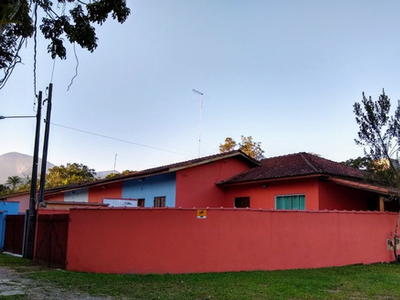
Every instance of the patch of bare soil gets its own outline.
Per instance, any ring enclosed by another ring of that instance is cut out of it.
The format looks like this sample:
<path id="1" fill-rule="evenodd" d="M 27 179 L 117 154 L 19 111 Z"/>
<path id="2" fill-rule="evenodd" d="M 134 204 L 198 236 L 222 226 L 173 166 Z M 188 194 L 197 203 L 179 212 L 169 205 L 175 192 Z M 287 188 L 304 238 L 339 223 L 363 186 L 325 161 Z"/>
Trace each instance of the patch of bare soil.
<path id="1" fill-rule="evenodd" d="M 17 272 L 11 269 L 4 267 L 0 267 L 0 299 L 7 299 L 8 297 L 20 295 L 23 299 L 36 300 L 58 300 L 62 299 L 81 300 L 79 299 L 88 300 L 110 300 L 111 298 L 94 297 L 84 294 L 82 294 L 65 290 L 39 282 L 35 280 L 25 278 Z"/>

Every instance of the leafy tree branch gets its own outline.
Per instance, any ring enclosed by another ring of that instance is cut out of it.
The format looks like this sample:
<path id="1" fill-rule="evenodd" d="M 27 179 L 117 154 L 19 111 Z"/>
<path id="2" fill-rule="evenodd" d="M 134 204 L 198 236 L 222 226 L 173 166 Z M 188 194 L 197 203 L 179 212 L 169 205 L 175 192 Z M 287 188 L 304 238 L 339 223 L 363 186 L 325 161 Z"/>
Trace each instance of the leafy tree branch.
<path id="1" fill-rule="evenodd" d="M 71 43 L 76 43 L 92 53 L 98 46 L 98 39 L 94 25 L 97 24 L 101 25 L 110 17 L 121 23 L 125 22 L 130 13 L 130 9 L 126 5 L 126 0 L 94 0 L 87 3 L 79 0 L 58 0 L 54 2 L 47 0 L 2 0 L 0 7 L 0 68 L 4 72 L 3 77 L 0 81 L 0 88 L 4 86 L 5 82 L 11 74 L 13 69 L 17 63 L 21 62 L 19 51 L 24 41 L 32 36 L 35 30 L 34 23 L 37 21 L 38 9 L 44 14 L 39 27 L 43 35 L 49 42 L 47 49 L 53 59 L 57 57 L 62 59 L 66 59 L 67 53 L 65 46 L 65 40 Z"/>
<path id="2" fill-rule="evenodd" d="M 398 157 L 400 142 L 400 104 L 399 100 L 394 114 L 390 116 L 391 102 L 384 89 L 376 102 L 370 97 L 367 98 L 363 92 L 361 103 L 356 102 L 353 107 L 356 121 L 359 127 L 358 137 L 355 141 L 357 145 L 364 147 L 367 165 L 375 173 L 375 178 L 382 184 L 392 187 L 395 192 L 400 190 L 400 178 Z M 400 262 L 400 257 L 397 253 L 398 239 L 398 231 L 400 220 L 400 192 L 396 192 L 391 198 L 390 201 L 397 201 L 399 208 L 399 212 L 395 227 L 393 239 L 394 249 L 394 255 L 396 260 Z"/>
<path id="3" fill-rule="evenodd" d="M 255 142 L 251 136 L 246 137 L 242 135 L 241 137 L 241 141 L 238 145 L 230 136 L 226 138 L 224 143 L 219 145 L 220 154 L 221 153 L 228 152 L 234 150 L 240 150 L 256 160 L 260 160 L 264 158 L 264 154 L 263 156 L 264 151 L 261 147 L 261 142 Z"/>

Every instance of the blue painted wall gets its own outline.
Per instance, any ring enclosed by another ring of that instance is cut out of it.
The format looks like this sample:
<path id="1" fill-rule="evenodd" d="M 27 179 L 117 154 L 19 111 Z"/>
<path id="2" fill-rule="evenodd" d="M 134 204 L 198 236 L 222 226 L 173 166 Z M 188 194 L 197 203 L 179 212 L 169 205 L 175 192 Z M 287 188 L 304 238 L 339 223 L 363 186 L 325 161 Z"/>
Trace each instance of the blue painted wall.
<path id="1" fill-rule="evenodd" d="M 145 199 L 145 207 L 153 207 L 154 201 L 154 197 L 166 196 L 166 207 L 175 207 L 176 189 L 176 173 L 169 173 L 141 179 L 138 179 L 126 181 L 123 183 L 122 192 L 122 197 L 124 198 Z"/>
<path id="2" fill-rule="evenodd" d="M 4 246 L 5 231 L 5 227 L 6 215 L 16 215 L 18 214 L 19 206 L 19 202 L 12 202 L 0 201 L 0 250 L 2 250 Z"/>

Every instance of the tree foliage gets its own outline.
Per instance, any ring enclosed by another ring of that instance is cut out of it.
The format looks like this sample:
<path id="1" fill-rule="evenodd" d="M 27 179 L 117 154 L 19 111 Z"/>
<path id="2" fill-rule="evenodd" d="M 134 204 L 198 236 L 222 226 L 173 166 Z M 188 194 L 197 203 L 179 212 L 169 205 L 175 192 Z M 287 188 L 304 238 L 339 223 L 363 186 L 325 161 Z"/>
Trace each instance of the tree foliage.
<path id="1" fill-rule="evenodd" d="M 76 163 L 69 163 L 65 166 L 63 165 L 50 168 L 46 177 L 46 187 L 53 187 L 65 185 L 82 182 L 87 182 L 96 181 L 96 176 L 95 178 L 96 173 L 94 169 L 91 169 L 85 165 Z"/>
<path id="2" fill-rule="evenodd" d="M 219 145 L 220 154 L 221 153 L 223 153 L 231 151 L 236 149 L 237 145 L 237 144 L 231 137 L 227 137 L 224 143 Z"/>
<path id="3" fill-rule="evenodd" d="M 2 184 L 0 184 L 0 196 L 3 196 L 9 193 L 9 189 L 6 185 Z"/>
<path id="4" fill-rule="evenodd" d="M 369 157 L 364 157 L 358 157 L 355 159 L 349 159 L 342 163 L 345 165 L 362 170 L 371 171 L 373 170 L 373 160 Z"/>
<path id="5" fill-rule="evenodd" d="M 14 176 L 10 176 L 7 178 L 6 185 L 13 191 L 15 191 L 17 187 L 21 184 L 22 184 L 22 178 L 16 175 Z"/>
<path id="6" fill-rule="evenodd" d="M 358 134 L 358 139 L 355 139 L 356 144 L 364 147 L 364 152 L 367 158 L 372 159 L 372 168 L 378 180 L 384 184 L 393 187 L 395 192 L 400 190 L 400 179 L 398 163 L 398 154 L 400 142 L 400 102 L 398 101 L 396 110 L 393 115 L 390 115 L 391 102 L 383 89 L 381 94 L 378 100 L 374 101 L 371 97 L 366 97 L 363 92 L 361 103 L 355 103 L 353 107 L 359 129 Z M 398 230 L 400 222 L 400 208 L 393 235 L 393 252 L 397 261 L 400 262 L 400 257 L 397 252 L 398 244 Z M 389 200 L 393 201 L 397 200 L 400 205 L 400 192 L 396 192 Z"/>
<path id="7" fill-rule="evenodd" d="M 390 167 L 389 159 L 380 159 L 374 160 L 370 157 L 359 157 L 355 159 L 350 159 L 342 163 L 351 167 L 356 168 L 367 171 L 369 176 L 366 175 L 365 179 L 369 181 L 377 183 L 378 182 L 383 185 L 388 186 L 396 186 L 396 178 L 398 171 L 394 173 Z M 392 163 L 395 167 L 396 170 L 398 170 L 399 162 L 396 160 L 391 159 Z"/>
<path id="8" fill-rule="evenodd" d="M 399 170 L 396 162 L 398 159 L 398 153 L 400 142 L 400 102 L 398 104 L 394 114 L 390 116 L 391 103 L 389 98 L 383 90 L 378 100 L 374 101 L 371 97 L 366 97 L 364 93 L 362 95 L 363 98 L 361 103 L 356 102 L 353 107 L 359 129 L 358 134 L 358 139 L 355 139 L 356 144 L 363 147 L 366 158 L 374 162 L 372 165 L 376 172 L 382 174 L 381 178 L 385 178 L 385 184 L 400 188 L 400 181 Z"/>
<path id="9" fill-rule="evenodd" d="M 107 20 L 110 15 L 120 23 L 124 22 L 130 14 L 130 10 L 126 5 L 126 0 L 94 0 L 86 2 L 79 0 L 57 0 L 53 2 L 48 0 L 2 0 L 0 4 L 0 69 L 4 70 L 4 75 L 0 82 L 0 88 L 4 83 L 17 63 L 21 62 L 19 51 L 26 38 L 32 37 L 35 30 L 35 24 L 37 20 L 38 11 L 44 15 L 39 26 L 42 33 L 49 42 L 47 49 L 53 59 L 57 57 L 64 59 L 66 58 L 66 49 L 63 41 L 67 40 L 71 43 L 76 43 L 82 47 L 92 52 L 97 46 L 98 39 L 94 25 L 98 24 L 101 25 Z"/>
<path id="10" fill-rule="evenodd" d="M 226 138 L 224 143 L 219 145 L 220 154 L 221 153 L 223 153 L 228 152 L 234 150 L 240 150 L 256 160 L 260 160 L 264 158 L 264 154 L 263 156 L 264 151 L 261 147 L 261 142 L 254 142 L 252 136 L 250 136 L 246 137 L 242 135 L 241 137 L 241 141 L 238 145 L 230 136 Z"/>
<path id="11" fill-rule="evenodd" d="M 104 178 L 108 179 L 118 177 L 124 176 L 132 173 L 135 173 L 136 171 L 129 170 L 125 170 L 120 173 L 111 173 L 109 174 Z"/>
<path id="12" fill-rule="evenodd" d="M 31 180 L 29 176 L 26 176 L 26 178 L 22 178 L 17 175 L 13 175 L 15 176 L 9 176 L 5 184 L 0 184 L 0 196 L 2 196 L 15 193 L 25 192 L 30 190 Z"/>

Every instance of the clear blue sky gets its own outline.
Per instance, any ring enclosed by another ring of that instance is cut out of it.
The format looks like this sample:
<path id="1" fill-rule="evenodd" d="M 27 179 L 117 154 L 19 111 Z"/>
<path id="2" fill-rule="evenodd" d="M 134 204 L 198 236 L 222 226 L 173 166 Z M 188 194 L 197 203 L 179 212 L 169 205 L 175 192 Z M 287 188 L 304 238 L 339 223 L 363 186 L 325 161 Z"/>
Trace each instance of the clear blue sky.
<path id="1" fill-rule="evenodd" d="M 394 106 L 400 97 L 400 1 L 337 0 L 333 1 L 308 0 L 296 1 L 220 1 L 202 0 L 180 1 L 128 0 L 131 14 L 127 22 L 121 25 L 111 20 L 98 30 L 99 46 L 92 54 L 76 46 L 76 51 L 79 61 L 78 74 L 68 92 L 67 88 L 75 73 L 76 63 L 72 46 L 68 46 L 67 61 L 56 60 L 53 73 L 53 61 L 48 57 L 45 40 L 38 40 L 37 89 L 44 91 L 51 79 L 54 84 L 52 122 L 48 160 L 54 164 L 83 163 L 98 171 L 114 169 L 114 158 L 117 153 L 116 170 L 136 170 L 196 158 L 198 154 L 200 96 L 192 92 L 193 88 L 204 93 L 200 150 L 201 156 L 216 154 L 220 145 L 227 136 L 239 141 L 241 135 L 250 136 L 261 143 L 267 157 L 306 151 L 337 161 L 342 161 L 362 155 L 364 151 L 353 143 L 358 131 L 351 105 L 361 100 L 362 91 L 376 99 L 384 87 Z M 32 115 L 34 102 L 33 63 L 33 42 L 31 39 L 21 53 L 24 64 L 18 65 L 6 86 L 0 92 L 0 115 Z M 32 155 L 35 126 L 34 119 L 9 119 L 0 121 L 0 154 L 15 151 Z M 81 131 L 107 136 L 114 139 L 89 134 Z M 61 126 L 74 128 L 82 131 L 72 130 Z"/>

